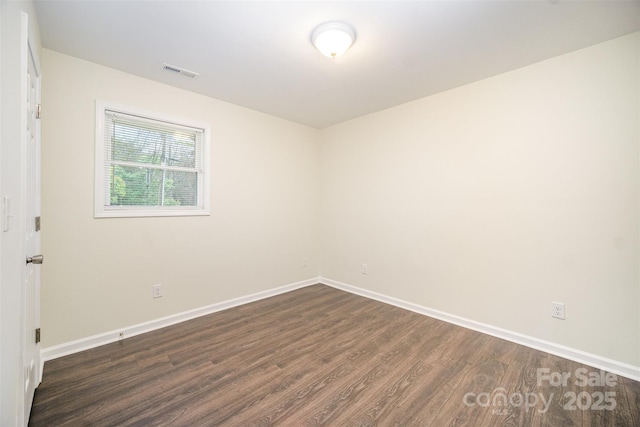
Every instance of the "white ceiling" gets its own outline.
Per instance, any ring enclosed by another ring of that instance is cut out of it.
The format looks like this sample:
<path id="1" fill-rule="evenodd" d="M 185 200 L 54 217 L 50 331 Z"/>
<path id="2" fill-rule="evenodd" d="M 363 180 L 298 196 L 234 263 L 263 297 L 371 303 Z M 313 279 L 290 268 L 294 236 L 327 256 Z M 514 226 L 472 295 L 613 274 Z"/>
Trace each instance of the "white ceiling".
<path id="1" fill-rule="evenodd" d="M 640 30 L 640 1 L 577 1 L 559 0 L 517 1 L 513 0 L 489 1 L 197 1 L 36 0 L 36 10 L 44 47 L 147 78 L 314 127 L 321 128 L 369 113 L 387 108 Z M 311 45 L 310 34 L 317 25 L 334 19 L 352 24 L 356 32 L 356 42 L 344 56 L 334 59 L 324 57 Z M 200 73 L 199 77 L 193 80 L 163 71 L 163 62 Z"/>

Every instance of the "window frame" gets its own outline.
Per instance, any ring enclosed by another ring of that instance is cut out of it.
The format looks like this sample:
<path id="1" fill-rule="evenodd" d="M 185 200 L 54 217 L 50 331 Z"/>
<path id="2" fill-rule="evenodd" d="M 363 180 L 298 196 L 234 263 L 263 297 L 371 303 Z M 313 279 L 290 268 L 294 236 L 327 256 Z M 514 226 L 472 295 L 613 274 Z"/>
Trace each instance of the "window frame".
<path id="1" fill-rule="evenodd" d="M 94 178 L 95 182 L 94 201 L 94 218 L 152 217 L 201 216 L 210 215 L 210 196 L 211 180 L 209 171 L 210 167 L 210 125 L 208 124 L 187 119 L 170 116 L 133 107 L 116 104 L 102 100 L 96 100 L 95 133 L 95 157 Z M 105 205 L 106 196 L 105 173 L 105 111 L 112 111 L 124 114 L 136 116 L 149 120 L 162 122 L 179 127 L 197 128 L 203 130 L 201 156 L 202 160 L 201 169 L 198 173 L 197 206 L 190 207 L 180 206 L 139 206 Z"/>

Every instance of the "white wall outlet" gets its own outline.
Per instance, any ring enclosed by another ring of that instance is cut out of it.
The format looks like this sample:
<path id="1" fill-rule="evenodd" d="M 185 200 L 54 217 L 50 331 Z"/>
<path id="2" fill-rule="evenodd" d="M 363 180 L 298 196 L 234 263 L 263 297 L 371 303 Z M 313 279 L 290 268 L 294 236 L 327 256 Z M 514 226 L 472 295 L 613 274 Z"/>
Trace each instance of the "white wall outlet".
<path id="1" fill-rule="evenodd" d="M 305 268 L 308 266 L 308 261 L 306 257 L 304 257 L 302 261 L 302 267 Z"/>
<path id="2" fill-rule="evenodd" d="M 364 263 L 363 263 L 361 267 L 361 272 L 363 275 L 367 275 L 368 273 L 368 265 Z"/>
<path id="3" fill-rule="evenodd" d="M 552 307 L 552 311 L 551 315 L 552 317 L 564 320 L 565 318 L 565 305 L 564 303 L 556 302 L 551 302 Z"/>
<path id="4" fill-rule="evenodd" d="M 163 291 L 162 284 L 156 284 L 152 286 L 152 295 L 154 299 L 157 298 L 159 298 L 163 296 Z"/>

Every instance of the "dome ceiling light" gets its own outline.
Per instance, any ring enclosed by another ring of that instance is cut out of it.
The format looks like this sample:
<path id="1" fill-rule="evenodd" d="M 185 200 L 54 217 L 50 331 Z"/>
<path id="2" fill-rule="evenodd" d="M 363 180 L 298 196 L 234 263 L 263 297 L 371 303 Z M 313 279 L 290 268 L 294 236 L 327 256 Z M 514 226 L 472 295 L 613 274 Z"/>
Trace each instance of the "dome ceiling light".
<path id="1" fill-rule="evenodd" d="M 340 56 L 348 50 L 355 40 L 355 33 L 352 27 L 347 24 L 339 22 L 329 22 L 320 25 L 313 31 L 311 39 L 314 46 L 325 56 L 333 58 Z"/>

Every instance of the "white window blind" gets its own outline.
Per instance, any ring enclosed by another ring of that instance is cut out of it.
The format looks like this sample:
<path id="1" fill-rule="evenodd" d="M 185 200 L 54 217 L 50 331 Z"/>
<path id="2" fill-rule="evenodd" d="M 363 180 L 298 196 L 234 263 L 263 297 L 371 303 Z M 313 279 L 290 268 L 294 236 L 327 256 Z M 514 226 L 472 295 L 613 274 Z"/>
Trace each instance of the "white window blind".
<path id="1" fill-rule="evenodd" d="M 204 161 L 205 129 L 147 117 L 104 107 L 102 111 L 102 135 L 96 135 L 102 142 L 101 164 L 102 174 L 100 178 L 102 194 L 101 207 L 96 200 L 96 216 L 131 216 L 185 214 L 196 214 L 200 211 L 206 214 L 205 197 L 205 174 Z"/>

